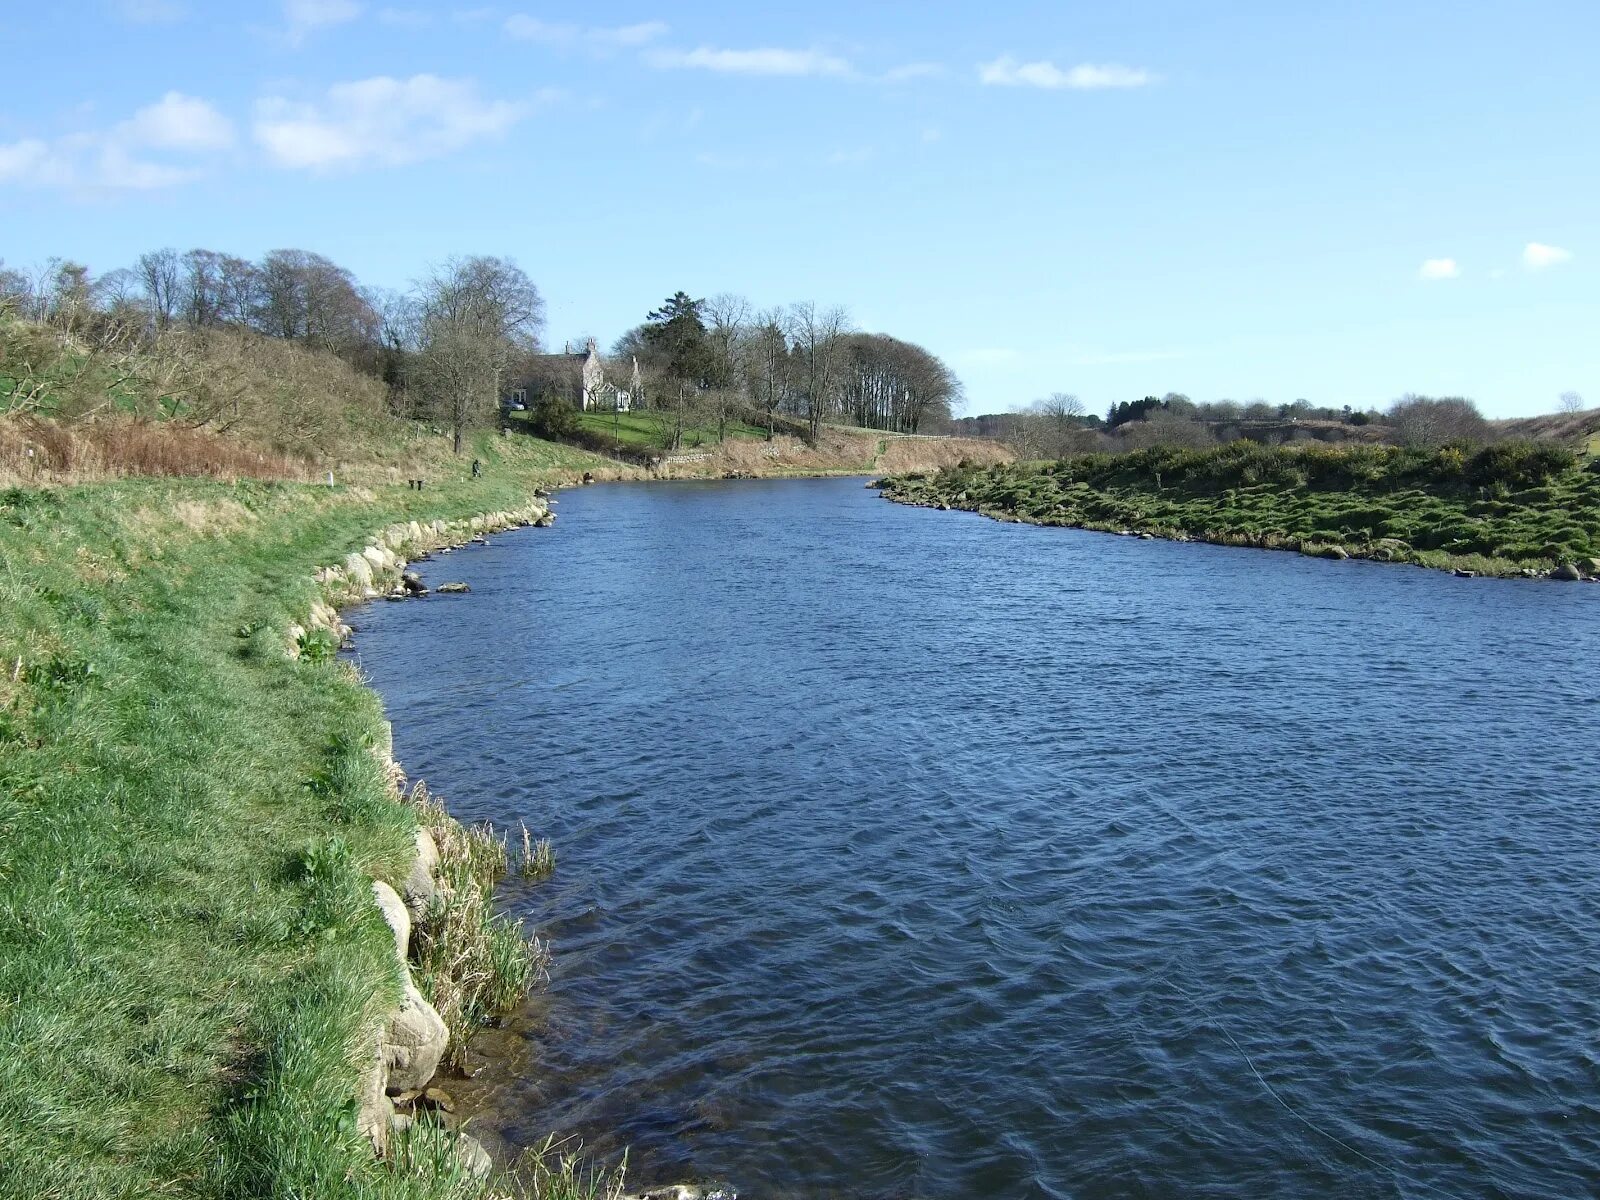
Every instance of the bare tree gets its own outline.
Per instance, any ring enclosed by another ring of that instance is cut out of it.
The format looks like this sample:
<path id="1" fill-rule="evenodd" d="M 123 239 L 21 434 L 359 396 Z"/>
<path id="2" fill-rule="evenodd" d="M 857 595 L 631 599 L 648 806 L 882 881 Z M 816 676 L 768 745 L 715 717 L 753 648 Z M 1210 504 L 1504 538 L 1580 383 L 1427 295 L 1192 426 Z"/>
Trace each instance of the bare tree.
<path id="1" fill-rule="evenodd" d="M 170 247 L 142 254 L 135 267 L 142 284 L 147 304 L 157 330 L 164 329 L 171 324 L 178 311 L 181 270 L 178 253 Z"/>
<path id="2" fill-rule="evenodd" d="M 430 408 L 450 428 L 454 450 L 460 454 L 466 429 L 485 420 L 494 410 L 508 366 L 516 353 L 536 347 L 543 324 L 543 303 L 535 286 L 512 261 L 493 257 L 479 256 L 450 260 L 419 284 L 419 359 L 423 391 Z"/>
<path id="3" fill-rule="evenodd" d="M 702 312 L 712 353 L 715 359 L 713 379 L 708 398 L 717 426 L 718 443 L 724 442 L 729 418 L 744 401 L 748 375 L 746 356 L 749 350 L 747 335 L 752 317 L 752 306 L 745 297 L 723 292 L 703 302 Z"/>
<path id="4" fill-rule="evenodd" d="M 1075 394 L 1056 392 L 1036 403 L 1035 408 L 1045 427 L 1043 441 L 1048 456 L 1059 458 L 1069 453 L 1073 447 L 1073 434 L 1082 428 L 1086 408 Z"/>
<path id="5" fill-rule="evenodd" d="M 776 412 L 787 396 L 790 385 L 789 316 L 782 308 L 771 308 L 755 316 L 747 335 L 747 352 L 745 357 L 749 391 L 766 417 L 768 442 L 774 437 Z"/>
<path id="6" fill-rule="evenodd" d="M 1484 443 L 1490 439 L 1490 427 L 1470 400 L 1458 397 L 1436 398 L 1408 394 L 1390 406 L 1388 418 L 1402 444 L 1421 448 L 1436 449 L 1452 442 Z"/>
<path id="7" fill-rule="evenodd" d="M 1565 414 L 1574 414 L 1584 411 L 1584 399 L 1577 391 L 1567 391 L 1562 393 L 1559 399 L 1559 411 Z"/>
<path id="8" fill-rule="evenodd" d="M 799 370 L 799 378 L 808 426 L 808 439 L 813 445 L 819 440 L 821 426 L 825 417 L 833 413 L 837 398 L 844 337 L 850 330 L 848 314 L 842 307 L 820 308 L 812 301 L 790 306 L 791 329 Z"/>

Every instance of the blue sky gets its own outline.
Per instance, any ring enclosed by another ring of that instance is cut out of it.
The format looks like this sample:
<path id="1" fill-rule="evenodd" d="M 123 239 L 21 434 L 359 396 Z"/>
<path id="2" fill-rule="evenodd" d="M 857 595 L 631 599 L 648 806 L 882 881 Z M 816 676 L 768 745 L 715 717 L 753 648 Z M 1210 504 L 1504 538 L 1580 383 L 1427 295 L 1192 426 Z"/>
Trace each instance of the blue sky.
<path id="1" fill-rule="evenodd" d="M 0 113 L 0 258 L 24 266 L 58 253 L 108 271 L 159 245 L 200 246 L 252 256 L 280 246 L 319 250 L 375 285 L 398 286 L 452 253 L 512 255 L 546 295 L 550 340 L 618 336 L 672 291 L 744 293 L 761 306 L 808 300 L 846 305 L 857 325 L 919 342 L 949 361 L 968 386 L 967 412 L 1005 410 L 1052 391 L 1077 392 L 1094 410 L 1150 393 L 1380 407 L 1405 391 L 1473 396 L 1491 416 L 1549 411 L 1569 389 L 1600 405 L 1600 72 L 1600 5 L 1591 0 L 1326 2 L 919 3 L 479 5 L 314 1 L 72 0 L 0 8 L 0 48 L 12 72 Z"/>

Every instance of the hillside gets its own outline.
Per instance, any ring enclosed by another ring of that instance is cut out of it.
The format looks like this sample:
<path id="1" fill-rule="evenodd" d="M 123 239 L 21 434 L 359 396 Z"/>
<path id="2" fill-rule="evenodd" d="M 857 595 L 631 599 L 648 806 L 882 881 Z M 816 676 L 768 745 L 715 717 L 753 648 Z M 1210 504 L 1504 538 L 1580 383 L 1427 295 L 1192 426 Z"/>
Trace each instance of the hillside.
<path id="1" fill-rule="evenodd" d="M 393 415 L 385 383 L 329 352 L 241 330 L 178 330 L 144 345 L 102 346 L 0 315 L 0 485 L 27 486 L 146 476 L 191 476 L 311 481 L 368 484 L 459 478 L 474 458 L 510 471 L 566 470 L 606 478 L 863 473 L 1009 461 L 1012 455 L 997 443 L 978 439 L 916 438 L 827 425 L 814 446 L 793 434 L 800 424 L 785 418 L 772 442 L 752 423 L 731 422 L 721 443 L 712 424 L 691 425 L 674 454 L 658 449 L 659 431 L 650 414 L 631 414 L 616 420 L 577 413 L 571 436 L 555 441 L 533 435 L 526 413 L 513 413 L 505 431 L 489 424 L 474 431 L 462 455 L 455 455 L 443 428 Z"/>

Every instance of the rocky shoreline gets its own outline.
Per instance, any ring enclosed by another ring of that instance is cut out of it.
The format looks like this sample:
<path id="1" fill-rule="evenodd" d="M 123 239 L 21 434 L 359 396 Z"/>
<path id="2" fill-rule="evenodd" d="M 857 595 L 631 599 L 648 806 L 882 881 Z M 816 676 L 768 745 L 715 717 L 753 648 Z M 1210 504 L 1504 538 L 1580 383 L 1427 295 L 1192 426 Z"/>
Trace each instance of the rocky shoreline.
<path id="1" fill-rule="evenodd" d="M 412 1133 L 416 1119 L 399 1108 L 430 1104 L 429 1092 L 453 1036 L 466 1039 L 470 1030 L 452 1030 L 416 984 L 412 971 L 413 924 L 437 916 L 455 900 L 440 878 L 441 855 L 433 834 L 419 824 L 413 861 L 399 890 L 382 880 L 372 880 L 373 901 L 393 936 L 400 995 L 397 1005 L 375 996 L 374 1007 L 384 1011 L 372 1031 L 370 1058 L 362 1074 L 357 1097 L 357 1125 L 379 1155 L 388 1154 L 392 1137 Z M 412 559 L 484 541 L 491 534 L 515 528 L 549 526 L 555 520 L 547 494 L 540 492 L 526 505 L 514 511 L 496 511 L 456 521 L 411 522 L 391 525 L 362 549 L 314 573 L 323 597 L 312 605 L 305 624 L 292 624 L 287 631 L 287 654 L 298 659 L 316 647 L 344 646 L 353 634 L 338 611 L 342 605 L 425 593 L 418 577 L 407 569 Z M 489 1154 L 471 1134 L 451 1131 L 447 1145 L 465 1174 L 485 1180 L 494 1168 Z M 404 773 L 393 758 L 392 738 L 375 750 L 393 802 L 405 803 Z"/>
<path id="2" fill-rule="evenodd" d="M 424 923 L 440 921 L 458 901 L 446 880 L 439 842 L 426 826 L 420 809 L 414 857 L 399 887 L 377 878 L 371 881 L 373 902 L 393 938 L 399 1000 L 384 993 L 373 997 L 368 1051 L 355 1098 L 357 1126 L 379 1157 L 394 1157 L 400 1145 L 418 1137 L 432 1139 L 461 1175 L 489 1187 L 496 1164 L 481 1141 L 458 1127 L 453 1103 L 437 1082 L 453 1040 L 465 1045 L 474 1031 L 470 1028 L 453 1029 L 416 984 L 416 932 Z M 490 535 L 518 528 L 546 528 L 554 523 L 554 498 L 540 488 L 526 505 L 455 521 L 412 522 L 388 526 L 365 547 L 314 573 L 322 595 L 312 605 L 304 624 L 292 624 L 287 631 L 286 653 L 294 660 L 328 646 L 347 646 L 354 633 L 341 617 L 340 607 L 382 599 L 405 600 L 429 594 L 410 564 L 418 559 L 486 542 Z M 676 1184 L 625 1195 L 608 1191 L 606 1200 L 738 1200 L 731 1188 Z M 405 773 L 393 756 L 392 728 L 383 744 L 374 748 L 393 803 L 408 804 Z M 435 590 L 444 595 L 471 591 L 464 583 L 444 583 Z M 434 806 L 430 815 L 466 835 L 453 819 Z M 406 1160 L 418 1158 L 407 1146 Z"/>

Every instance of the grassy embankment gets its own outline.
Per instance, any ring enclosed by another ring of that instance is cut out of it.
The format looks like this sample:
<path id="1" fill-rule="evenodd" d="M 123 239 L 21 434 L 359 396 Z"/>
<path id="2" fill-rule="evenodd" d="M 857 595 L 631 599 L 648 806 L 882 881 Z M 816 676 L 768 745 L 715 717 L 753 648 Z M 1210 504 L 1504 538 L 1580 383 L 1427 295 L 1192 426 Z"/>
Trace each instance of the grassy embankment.
<path id="1" fill-rule="evenodd" d="M 418 811 L 392 797 L 372 748 L 384 737 L 382 705 L 351 670 L 323 654 L 290 661 L 285 632 L 319 597 L 313 569 L 340 560 L 389 522 L 465 516 L 524 503 L 531 487 L 598 465 L 590 456 L 542 443 L 484 439 L 485 479 L 471 480 L 459 462 L 421 494 L 393 484 L 370 489 L 256 481 L 122 480 L 68 488 L 0 491 L 0 1147 L 0 1196 L 429 1197 L 477 1194 L 482 1189 L 449 1173 L 397 1169 L 375 1159 L 355 1127 L 353 1097 L 379 1005 L 399 997 L 391 938 L 370 899 L 369 877 L 399 883 L 411 861 Z"/>
<path id="2" fill-rule="evenodd" d="M 765 428 L 745 421 L 729 421 L 719 441 L 715 425 L 696 425 L 686 429 L 679 449 L 669 454 L 661 449 L 665 425 L 660 413 L 611 414 L 591 412 L 575 414 L 577 436 L 596 435 L 609 445 L 599 449 L 639 454 L 656 462 L 650 475 L 663 478 L 691 478 L 727 475 L 767 477 L 857 475 L 916 469 L 934 470 L 963 461 L 985 464 L 1011 461 L 1014 455 L 997 441 L 971 438 L 911 437 L 852 427 L 825 425 L 814 445 L 799 436 L 804 424 L 784 415 L 778 418 L 776 436 L 769 440 Z M 514 430 L 527 431 L 533 420 L 528 414 L 516 413 L 509 423 Z"/>
<path id="3" fill-rule="evenodd" d="M 368 878 L 397 882 L 410 864 L 420 811 L 393 797 L 373 749 L 384 736 L 380 701 L 325 650 L 290 660 L 286 632 L 320 596 L 313 570 L 342 560 L 388 524 L 517 508 L 534 486 L 591 472 L 604 479 L 644 472 L 525 435 L 478 434 L 460 458 L 437 431 L 386 415 L 383 386 L 326 354 L 235 332 L 197 335 L 116 359 L 0 315 L 0 456 L 0 1197 L 430 1197 L 475 1195 L 482 1189 L 453 1175 L 376 1161 L 356 1128 L 355 1096 L 375 1025 L 400 992 L 391 938 L 373 906 Z M 884 456 L 880 439 L 854 439 L 833 451 L 784 454 L 772 473 L 863 469 Z M 424 957 L 415 970 L 425 993 L 436 964 Z M 469 479 L 470 458 L 486 463 L 484 479 Z M 958 451 L 943 442 L 926 465 Z"/>
<path id="4" fill-rule="evenodd" d="M 1328 557 L 1349 556 L 1498 575 L 1549 571 L 1563 564 L 1578 564 L 1588 574 L 1600 566 L 1600 463 L 1551 443 L 1503 443 L 1475 452 L 1452 448 L 1429 452 L 1382 446 L 1269 448 L 1244 441 L 1209 451 L 1155 449 L 1123 455 L 1090 455 L 1061 461 L 902 475 L 883 482 L 887 496 L 904 503 L 966 509 L 1001 519 L 1285 550 Z"/>

